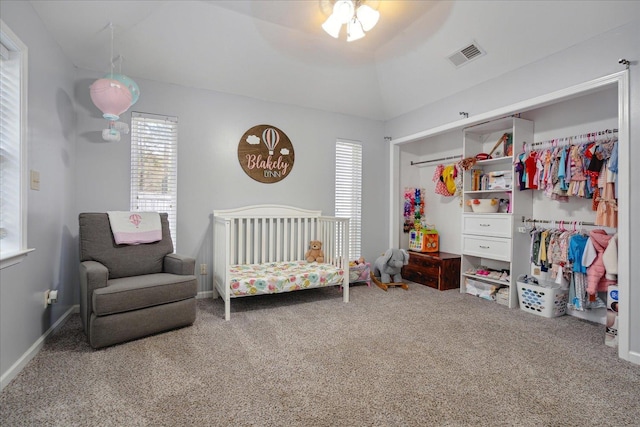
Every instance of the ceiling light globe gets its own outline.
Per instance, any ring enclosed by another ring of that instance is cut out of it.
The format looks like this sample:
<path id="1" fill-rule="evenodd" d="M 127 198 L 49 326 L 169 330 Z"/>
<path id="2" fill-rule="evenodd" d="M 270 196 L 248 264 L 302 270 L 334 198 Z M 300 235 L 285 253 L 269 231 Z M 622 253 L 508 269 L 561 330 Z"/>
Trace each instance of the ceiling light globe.
<path id="1" fill-rule="evenodd" d="M 372 29 L 376 25 L 378 21 L 380 16 L 380 12 L 366 5 L 361 5 L 358 9 L 356 13 L 357 17 L 360 21 L 362 25 L 363 31 L 368 31 Z"/>
<path id="2" fill-rule="evenodd" d="M 331 36 L 338 39 L 340 31 L 342 27 L 342 23 L 338 20 L 334 14 L 333 14 L 322 24 L 322 28 Z"/>
<path id="3" fill-rule="evenodd" d="M 347 23 L 347 42 L 355 41 L 364 37 L 365 35 L 361 24 L 355 17 Z"/>
<path id="4" fill-rule="evenodd" d="M 349 0 L 337 0 L 335 4 L 334 4 L 332 16 L 335 16 L 338 21 L 342 24 L 348 23 L 350 19 L 354 16 L 354 5 L 353 1 Z"/>

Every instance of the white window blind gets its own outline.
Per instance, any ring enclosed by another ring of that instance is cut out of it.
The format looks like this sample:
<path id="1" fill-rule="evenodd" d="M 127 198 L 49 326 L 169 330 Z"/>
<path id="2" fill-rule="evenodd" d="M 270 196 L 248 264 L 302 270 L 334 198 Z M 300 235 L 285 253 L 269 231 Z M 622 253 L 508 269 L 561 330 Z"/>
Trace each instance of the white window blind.
<path id="1" fill-rule="evenodd" d="M 26 246 L 27 242 L 25 181 L 24 176 L 26 169 L 26 111 L 27 49 L 2 21 L 1 23 L 0 40 L 0 228 L 0 266 L 3 268 L 16 263 L 29 251 Z"/>
<path id="2" fill-rule="evenodd" d="M 336 141 L 336 166 L 335 189 L 335 215 L 339 217 L 346 217 L 350 218 L 349 230 L 349 252 L 351 259 L 358 259 L 361 255 L 361 210 L 362 188 L 362 147 L 360 144 L 343 141 Z"/>
<path id="3" fill-rule="evenodd" d="M 167 212 L 173 242 L 175 251 L 177 243 L 176 229 L 177 217 L 177 159 L 178 125 L 177 118 L 145 113 L 132 112 L 131 127 L 131 197 L 130 202 L 132 211 L 148 211 Z"/>

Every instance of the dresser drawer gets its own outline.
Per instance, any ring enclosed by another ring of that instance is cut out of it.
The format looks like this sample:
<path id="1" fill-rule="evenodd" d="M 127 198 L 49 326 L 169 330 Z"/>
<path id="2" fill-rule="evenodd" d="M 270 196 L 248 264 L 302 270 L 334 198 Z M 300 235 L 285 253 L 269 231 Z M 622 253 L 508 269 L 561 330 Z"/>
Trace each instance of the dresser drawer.
<path id="1" fill-rule="evenodd" d="M 436 270 L 434 274 L 438 274 L 439 267 L 442 262 L 441 260 L 437 259 L 430 258 L 423 255 L 414 255 L 409 251 L 409 260 L 408 265 L 411 265 L 415 267 L 419 267 L 423 269 L 430 269 L 432 268 Z"/>
<path id="2" fill-rule="evenodd" d="M 470 214 L 465 214 L 463 217 L 463 228 L 462 233 L 467 234 L 510 238 L 512 229 L 512 216 L 504 214 L 479 214 L 474 215 Z"/>
<path id="3" fill-rule="evenodd" d="M 469 255 L 493 259 L 505 261 L 511 261 L 511 239 L 490 237 L 484 237 L 465 235 L 463 237 L 463 246 L 462 250 L 465 255 Z"/>
<path id="4" fill-rule="evenodd" d="M 439 285 L 440 277 L 439 272 L 439 268 L 431 269 L 417 268 L 409 264 L 402 268 L 402 273 L 403 280 L 407 280 L 429 286 L 438 289 Z"/>

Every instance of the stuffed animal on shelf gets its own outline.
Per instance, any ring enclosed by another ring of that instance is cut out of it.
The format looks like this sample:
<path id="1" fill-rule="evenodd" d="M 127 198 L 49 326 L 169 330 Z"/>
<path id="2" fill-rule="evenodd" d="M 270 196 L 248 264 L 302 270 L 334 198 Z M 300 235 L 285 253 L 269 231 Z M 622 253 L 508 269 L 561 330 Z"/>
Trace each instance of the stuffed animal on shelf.
<path id="1" fill-rule="evenodd" d="M 308 262 L 313 262 L 324 263 L 324 253 L 322 250 L 322 242 L 316 240 L 312 240 L 309 244 L 309 250 L 305 253 L 305 257 Z"/>
<path id="2" fill-rule="evenodd" d="M 380 277 L 380 281 L 383 283 L 391 283 L 392 278 L 394 283 L 402 282 L 401 270 L 403 265 L 407 265 L 409 260 L 409 255 L 407 251 L 403 249 L 388 249 L 385 254 L 377 258 L 374 264 L 372 274 L 377 277 Z"/>

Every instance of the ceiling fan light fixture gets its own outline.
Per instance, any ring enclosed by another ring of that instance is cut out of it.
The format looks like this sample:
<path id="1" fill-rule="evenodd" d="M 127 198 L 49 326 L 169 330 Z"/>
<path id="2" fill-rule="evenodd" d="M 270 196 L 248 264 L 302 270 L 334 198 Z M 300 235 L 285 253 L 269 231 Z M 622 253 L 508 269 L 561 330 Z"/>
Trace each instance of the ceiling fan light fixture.
<path id="1" fill-rule="evenodd" d="M 347 24 L 347 41 L 349 42 L 364 38 L 365 32 L 371 30 L 377 23 L 380 17 L 380 13 L 376 10 L 367 5 L 362 4 L 363 0 L 336 0 L 333 6 L 332 13 L 322 25 L 322 28 L 330 35 L 335 38 L 339 37 L 342 25 Z"/>

